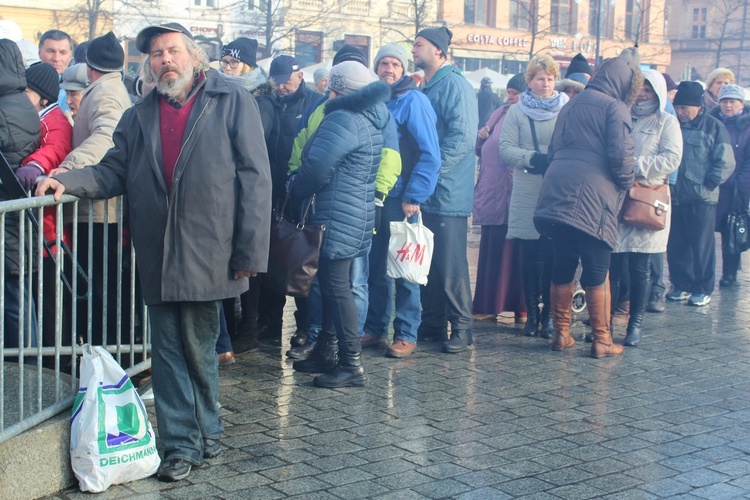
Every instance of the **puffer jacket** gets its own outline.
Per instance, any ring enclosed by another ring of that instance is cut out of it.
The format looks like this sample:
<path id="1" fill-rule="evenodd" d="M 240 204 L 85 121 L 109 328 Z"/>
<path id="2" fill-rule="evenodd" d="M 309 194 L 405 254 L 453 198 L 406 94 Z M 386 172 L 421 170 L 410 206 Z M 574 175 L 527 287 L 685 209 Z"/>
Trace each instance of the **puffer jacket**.
<path id="1" fill-rule="evenodd" d="M 735 160 L 729 134 L 725 126 L 718 120 L 707 114 L 702 108 L 697 117 L 689 122 L 681 124 L 683 139 L 683 156 L 678 171 L 677 182 L 674 191 L 673 203 L 677 205 L 688 204 L 718 204 L 719 192 L 717 188 L 727 180 L 735 169 Z"/>
<path id="2" fill-rule="evenodd" d="M 726 182 L 720 185 L 716 217 L 716 231 L 721 231 L 730 211 L 747 207 L 750 200 L 750 106 L 746 105 L 741 115 L 734 117 L 722 117 L 719 105 L 710 111 L 709 115 L 721 120 L 725 125 L 729 133 L 736 166 Z M 735 188 L 739 199 L 735 199 Z"/>
<path id="3" fill-rule="evenodd" d="M 23 159 L 37 149 L 40 143 L 40 119 L 37 111 L 23 92 L 26 87 L 26 81 L 22 55 L 16 44 L 8 39 L 0 39 L 0 149 L 7 159 L 13 169 L 17 169 Z M 8 216 L 6 220 L 5 231 L 5 271 L 12 274 L 19 274 L 19 263 L 18 218 Z M 10 196 L 0 183 L 0 200 L 4 201 L 11 200 Z"/>
<path id="4" fill-rule="evenodd" d="M 635 181 L 645 185 L 656 185 L 668 183 L 669 174 L 678 168 L 682 155 L 682 136 L 678 120 L 666 111 L 666 103 L 670 101 L 667 96 L 666 83 L 656 70 L 643 70 L 644 79 L 650 83 L 656 94 L 659 102 L 656 111 L 645 116 L 638 116 L 637 106 L 632 109 L 634 152 L 636 158 Z M 664 230 L 657 231 L 636 227 L 623 223 L 618 224 L 618 241 L 614 252 L 659 253 L 666 251 L 671 223 L 671 212 L 667 212 L 667 225 Z"/>
<path id="5" fill-rule="evenodd" d="M 271 169 L 274 202 L 284 197 L 284 188 L 287 178 L 288 164 L 299 120 L 309 105 L 321 96 L 317 93 L 307 88 L 303 80 L 295 93 L 281 96 L 272 94 L 261 96 L 257 100 L 264 126 L 264 132 Z"/>
<path id="6" fill-rule="evenodd" d="M 561 224 L 575 228 L 605 243 L 612 249 L 616 246 L 618 234 L 618 217 L 626 191 L 632 187 L 635 175 L 635 162 L 631 115 L 626 102 L 634 85 L 638 87 L 642 78 L 639 70 L 620 58 L 612 58 L 605 61 L 584 90 L 561 110 L 557 120 L 549 150 L 550 165 L 542 184 L 539 200 L 534 213 L 534 224 L 540 233 L 549 235 L 553 226 Z"/>
<path id="7" fill-rule="evenodd" d="M 302 154 L 302 164 L 290 181 L 291 197 L 298 200 L 316 194 L 314 214 L 310 218 L 310 223 L 326 225 L 321 251 L 321 258 L 332 260 L 351 259 L 365 254 L 370 246 L 375 219 L 374 182 L 380 162 L 383 143 L 382 132 L 389 120 L 389 114 L 384 103 L 390 96 L 390 88 L 382 82 L 374 82 L 355 93 L 330 100 L 326 105 L 324 119 L 305 145 Z"/>
<path id="8" fill-rule="evenodd" d="M 435 191 L 421 207 L 425 213 L 449 217 L 468 217 L 472 211 L 473 199 L 475 162 L 474 147 L 478 122 L 477 100 L 474 90 L 458 68 L 451 65 L 446 65 L 437 71 L 422 90 L 430 101 L 437 115 L 437 129 L 442 164 Z"/>
<path id="9" fill-rule="evenodd" d="M 543 176 L 526 173 L 524 170 L 530 166 L 530 159 L 536 152 L 528 116 L 522 110 L 519 105 L 510 107 L 505 118 L 500 137 L 499 152 L 502 160 L 512 167 L 512 189 L 510 196 L 507 239 L 517 239 L 532 240 L 539 239 L 540 235 L 536 230 L 533 223 L 534 208 L 536 207 L 543 179 Z M 534 124 L 540 153 L 546 153 L 559 114 L 548 120 L 534 120 Z M 563 100 L 568 96 L 562 95 Z"/>

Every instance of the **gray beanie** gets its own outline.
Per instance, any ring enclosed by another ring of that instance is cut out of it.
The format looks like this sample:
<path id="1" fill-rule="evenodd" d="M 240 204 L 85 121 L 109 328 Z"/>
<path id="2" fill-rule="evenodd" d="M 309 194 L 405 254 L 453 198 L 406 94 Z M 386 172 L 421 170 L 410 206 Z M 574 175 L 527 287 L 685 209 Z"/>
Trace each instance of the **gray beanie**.
<path id="1" fill-rule="evenodd" d="M 329 76 L 329 70 L 326 68 L 322 67 L 315 70 L 313 76 L 315 86 L 316 85 L 324 78 L 325 78 Z"/>
<path id="2" fill-rule="evenodd" d="M 722 86 L 719 92 L 719 100 L 728 99 L 734 99 L 739 100 L 745 102 L 745 93 L 743 89 L 739 85 L 731 84 L 726 85 Z"/>
<path id="3" fill-rule="evenodd" d="M 371 73 L 365 66 L 358 62 L 352 61 L 346 61 L 332 67 L 329 74 L 329 89 L 341 95 L 349 95 L 361 89 L 373 81 Z"/>
<path id="4" fill-rule="evenodd" d="M 376 71 L 381 60 L 385 57 L 392 57 L 398 59 L 402 65 L 404 72 L 408 71 L 408 63 L 409 61 L 408 54 L 405 48 L 397 44 L 386 44 L 379 49 L 375 58 L 374 67 Z"/>

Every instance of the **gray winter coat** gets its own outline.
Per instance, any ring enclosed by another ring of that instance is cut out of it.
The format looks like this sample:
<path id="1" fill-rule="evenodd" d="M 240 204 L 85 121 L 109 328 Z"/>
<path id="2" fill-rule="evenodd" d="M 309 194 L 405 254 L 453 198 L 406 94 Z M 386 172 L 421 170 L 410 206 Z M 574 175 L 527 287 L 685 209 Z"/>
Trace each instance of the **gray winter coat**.
<path id="1" fill-rule="evenodd" d="M 501 135 L 499 153 L 502 159 L 513 168 L 512 177 L 512 186 L 509 209 L 507 239 L 517 239 L 534 240 L 540 237 L 533 223 L 534 210 L 537 203 L 543 179 L 542 175 L 527 174 L 524 170 L 530 166 L 530 159 L 536 152 L 531 132 L 529 119 L 519 106 L 511 106 L 506 116 Z M 539 148 L 539 153 L 547 153 L 558 114 L 554 118 L 544 121 L 534 121 Z"/>
<path id="2" fill-rule="evenodd" d="M 87 198 L 107 198 L 127 194 L 131 230 L 145 302 L 148 306 L 167 302 L 215 300 L 237 296 L 248 289 L 248 279 L 233 279 L 233 270 L 263 272 L 267 270 L 271 207 L 270 169 L 257 105 L 245 90 L 224 80 L 215 70 L 208 70 L 188 119 L 182 151 L 175 168 L 171 193 L 167 191 L 162 172 L 159 109 L 159 95 L 154 91 L 124 114 L 114 133 L 114 144 L 99 164 L 56 176 L 64 184 L 67 193 Z"/>
<path id="3" fill-rule="evenodd" d="M 678 169 L 682 154 L 682 136 L 678 120 L 664 110 L 668 100 L 665 80 L 654 70 L 644 70 L 643 74 L 646 81 L 650 82 L 656 93 L 659 100 L 659 107 L 656 112 L 640 118 L 633 115 L 634 152 L 636 159 L 635 173 L 637 182 L 646 185 L 666 184 L 670 173 Z M 640 228 L 622 223 L 618 225 L 618 241 L 614 252 L 659 253 L 666 251 L 671 222 L 671 211 L 667 212 L 667 227 L 659 231 Z"/>
<path id="4" fill-rule="evenodd" d="M 625 102 L 635 81 L 641 73 L 620 58 L 613 58 L 605 61 L 582 93 L 564 106 L 558 117 L 549 150 L 550 166 L 544 178 L 534 217 L 535 226 L 542 234 L 549 233 L 552 226 L 562 224 L 575 228 L 605 243 L 611 248 L 616 247 L 618 217 L 626 192 L 633 185 L 635 162 L 630 111 Z"/>

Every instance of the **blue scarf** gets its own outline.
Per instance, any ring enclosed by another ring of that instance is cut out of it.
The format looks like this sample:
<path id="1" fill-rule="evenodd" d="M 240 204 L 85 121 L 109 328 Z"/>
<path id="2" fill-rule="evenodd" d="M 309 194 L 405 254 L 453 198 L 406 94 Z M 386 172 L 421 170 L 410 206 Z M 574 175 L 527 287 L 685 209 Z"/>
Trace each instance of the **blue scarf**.
<path id="1" fill-rule="evenodd" d="M 528 89 L 522 93 L 518 104 L 521 110 L 530 118 L 536 121 L 546 121 L 555 118 L 563 106 L 570 100 L 566 94 L 554 91 L 552 96 L 548 98 L 542 98 L 532 93 L 530 89 Z"/>

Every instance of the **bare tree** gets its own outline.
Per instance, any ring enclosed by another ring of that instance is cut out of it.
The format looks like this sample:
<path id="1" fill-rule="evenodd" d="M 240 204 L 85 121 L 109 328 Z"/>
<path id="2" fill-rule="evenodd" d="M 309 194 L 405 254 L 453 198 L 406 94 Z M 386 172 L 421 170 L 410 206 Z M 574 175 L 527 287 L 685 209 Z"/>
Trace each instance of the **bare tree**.
<path id="1" fill-rule="evenodd" d="M 385 29 L 386 32 L 392 32 L 401 37 L 403 42 L 413 43 L 416 36 L 422 29 L 436 25 L 434 3 L 427 0 L 392 0 L 389 5 L 389 15 L 388 24 Z"/>
<path id="2" fill-rule="evenodd" d="M 528 32 L 530 40 L 528 44 L 528 57 L 530 59 L 543 50 L 547 50 L 549 46 L 538 47 L 538 43 L 545 34 L 549 33 L 550 23 L 549 15 L 545 14 L 541 14 L 540 5 L 540 0 L 511 0 L 511 28 L 523 30 Z"/>
<path id="3" fill-rule="evenodd" d="M 80 2 L 74 5 L 71 9 L 55 11 L 54 21 L 58 28 L 85 34 L 86 39 L 90 40 L 99 36 L 111 28 L 116 15 L 135 15 L 143 18 L 149 22 L 159 20 L 162 9 L 159 0 L 118 0 L 116 7 L 114 0 L 80 0 Z"/>
<path id="4" fill-rule="evenodd" d="M 715 0 L 711 15 L 710 32 L 709 36 L 715 39 L 716 43 L 715 62 L 715 67 L 720 67 L 722 59 L 726 54 L 724 54 L 726 45 L 731 45 L 730 50 L 736 50 L 737 46 L 744 36 L 744 25 L 743 10 L 747 0 Z M 735 40 L 737 43 L 730 43 Z"/>

